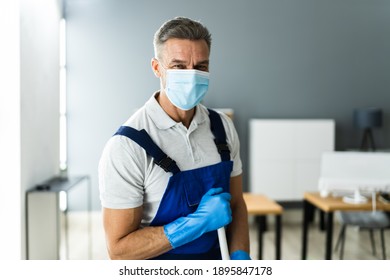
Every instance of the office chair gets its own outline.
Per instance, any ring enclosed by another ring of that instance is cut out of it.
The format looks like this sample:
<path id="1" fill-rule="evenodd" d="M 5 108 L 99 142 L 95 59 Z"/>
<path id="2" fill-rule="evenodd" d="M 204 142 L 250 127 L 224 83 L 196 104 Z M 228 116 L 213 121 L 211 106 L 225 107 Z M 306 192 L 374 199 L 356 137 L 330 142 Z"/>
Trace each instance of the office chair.
<path id="1" fill-rule="evenodd" d="M 335 151 L 322 154 L 321 163 L 321 168 L 319 182 L 319 188 L 322 194 L 336 193 L 354 193 L 354 196 L 344 196 L 343 201 L 347 203 L 358 204 L 363 203 L 368 199 L 361 195 L 359 191 L 371 192 L 374 198 L 376 192 L 381 191 L 388 191 L 390 183 L 390 153 L 384 152 L 347 152 Z M 386 258 L 384 235 L 384 229 L 390 227 L 390 218 L 384 211 L 377 211 L 375 202 L 372 211 L 345 211 L 339 212 L 339 219 L 342 225 L 336 247 L 336 251 L 341 244 L 340 259 L 343 258 L 345 238 L 345 234 L 347 226 L 357 226 L 361 229 L 365 229 L 369 230 L 374 255 L 375 253 L 375 247 L 373 235 L 373 230 L 379 230 L 381 235 L 383 258 Z"/>
<path id="2" fill-rule="evenodd" d="M 346 230 L 347 226 L 356 226 L 360 229 L 369 231 L 373 254 L 374 255 L 376 254 L 375 243 L 373 233 L 375 229 L 380 231 L 382 250 L 382 254 L 384 261 L 386 258 L 386 254 L 384 234 L 384 230 L 390 227 L 390 218 L 388 214 L 382 211 L 374 211 L 370 212 L 364 211 L 358 211 L 356 212 L 339 212 L 339 217 L 341 224 L 341 228 L 335 249 L 337 252 L 339 244 L 341 245 L 340 252 L 340 259 L 343 259 L 344 247 L 346 234 Z"/>

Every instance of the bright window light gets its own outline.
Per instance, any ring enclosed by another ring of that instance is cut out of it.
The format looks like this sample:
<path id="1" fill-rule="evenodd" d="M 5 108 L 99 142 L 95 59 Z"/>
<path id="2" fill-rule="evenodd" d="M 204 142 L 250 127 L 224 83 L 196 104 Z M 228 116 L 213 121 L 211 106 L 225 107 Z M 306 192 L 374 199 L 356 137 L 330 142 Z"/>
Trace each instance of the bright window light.
<path id="1" fill-rule="evenodd" d="M 64 212 L 66 211 L 68 207 L 67 202 L 67 193 L 64 191 L 60 191 L 59 194 L 59 206 L 61 211 Z"/>
<path id="2" fill-rule="evenodd" d="M 59 30 L 60 39 L 59 37 L 60 57 L 59 73 L 60 81 L 60 121 L 59 119 L 60 125 L 60 171 L 65 172 L 67 169 L 67 109 L 66 105 L 67 101 L 66 76 L 66 31 L 66 21 L 63 17 L 60 21 L 60 32 Z"/>

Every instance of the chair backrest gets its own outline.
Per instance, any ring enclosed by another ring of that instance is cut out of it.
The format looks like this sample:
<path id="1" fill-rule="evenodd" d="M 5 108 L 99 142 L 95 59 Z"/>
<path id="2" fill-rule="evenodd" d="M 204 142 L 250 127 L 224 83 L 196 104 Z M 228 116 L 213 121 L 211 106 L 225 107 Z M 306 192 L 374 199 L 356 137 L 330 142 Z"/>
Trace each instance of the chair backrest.
<path id="1" fill-rule="evenodd" d="M 390 153 L 382 152 L 326 152 L 322 154 L 319 184 L 320 191 L 327 192 L 353 191 L 357 189 L 364 191 L 380 191 L 390 191 Z"/>

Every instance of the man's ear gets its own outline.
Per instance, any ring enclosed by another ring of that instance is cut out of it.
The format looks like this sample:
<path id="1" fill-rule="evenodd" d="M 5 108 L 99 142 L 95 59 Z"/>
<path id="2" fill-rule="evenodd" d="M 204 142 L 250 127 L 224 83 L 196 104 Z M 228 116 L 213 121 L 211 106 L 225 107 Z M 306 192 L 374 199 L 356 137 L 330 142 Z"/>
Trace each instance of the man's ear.
<path id="1" fill-rule="evenodd" d="M 160 78 L 161 76 L 159 65 L 159 61 L 155 58 L 152 58 L 151 63 L 152 70 L 154 73 L 156 77 Z"/>

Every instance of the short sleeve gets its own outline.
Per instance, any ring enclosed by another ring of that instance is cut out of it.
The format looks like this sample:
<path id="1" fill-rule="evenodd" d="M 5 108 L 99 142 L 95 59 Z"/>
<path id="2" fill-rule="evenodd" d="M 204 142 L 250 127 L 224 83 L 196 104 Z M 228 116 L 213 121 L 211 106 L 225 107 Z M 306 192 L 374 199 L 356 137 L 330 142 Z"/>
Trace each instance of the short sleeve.
<path id="1" fill-rule="evenodd" d="M 100 198 L 102 206 L 106 208 L 119 209 L 125 209 L 138 207 L 143 204 L 144 186 L 143 188 L 144 175 L 142 159 L 142 155 L 137 155 L 140 151 L 134 147 L 134 143 L 126 137 L 122 136 L 113 136 L 107 143 L 104 148 L 99 163 L 98 171 L 99 179 L 99 186 Z"/>

